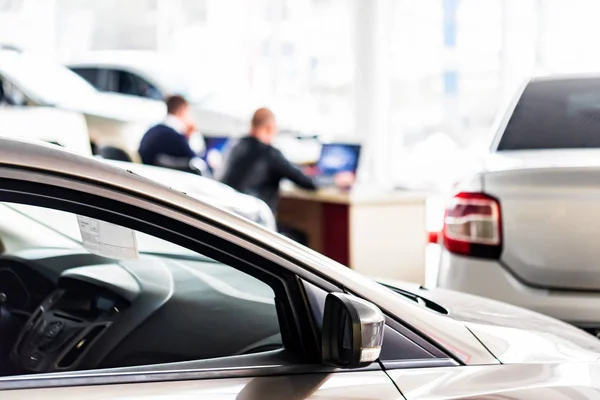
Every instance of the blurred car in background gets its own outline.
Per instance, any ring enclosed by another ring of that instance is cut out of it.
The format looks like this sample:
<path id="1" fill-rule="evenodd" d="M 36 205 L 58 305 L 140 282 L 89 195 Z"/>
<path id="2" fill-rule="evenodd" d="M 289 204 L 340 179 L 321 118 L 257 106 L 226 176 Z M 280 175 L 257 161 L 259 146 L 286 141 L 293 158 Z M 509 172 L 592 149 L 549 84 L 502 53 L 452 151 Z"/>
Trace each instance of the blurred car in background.
<path id="1" fill-rule="evenodd" d="M 214 180 L 197 175 L 175 170 L 141 164 L 108 160 L 103 160 L 107 163 L 177 190 L 197 199 L 236 214 L 276 232 L 276 224 L 274 215 L 266 203 L 257 198 L 243 194 L 224 184 Z"/>
<path id="2" fill-rule="evenodd" d="M 223 94 L 222 88 L 211 89 L 212 84 L 200 73 L 190 64 L 173 62 L 174 55 L 145 51 L 96 51 L 73 57 L 66 63 L 67 67 L 79 75 L 101 92 L 116 93 L 157 101 L 161 101 L 169 95 L 177 94 L 185 96 L 191 104 L 193 116 L 202 134 L 211 137 L 238 137 L 248 132 L 249 125 L 248 115 L 252 112 L 251 99 L 243 99 L 242 93 L 233 93 L 227 96 Z M 320 155 L 321 147 L 317 135 L 305 133 L 289 128 L 283 119 L 278 118 L 281 132 L 275 144 L 289 159 L 298 164 L 315 163 Z"/>
<path id="3" fill-rule="evenodd" d="M 61 146 L 85 155 L 91 155 L 92 152 L 85 118 L 79 113 L 56 109 L 51 107 L 13 107 L 6 103 L 2 93 L 2 83 L 0 79 L 0 136 L 30 140 L 40 140 Z M 48 129 L 53 126 L 61 127 L 59 129 Z"/>
<path id="4" fill-rule="evenodd" d="M 101 93 L 79 76 L 55 61 L 11 47 L 0 46 L 0 80 L 2 84 L 4 101 L 5 105 L 21 109 L 31 109 L 35 107 L 48 107 L 68 112 L 84 114 L 90 141 L 97 147 L 110 146 L 123 150 L 134 160 L 138 158 L 137 151 L 141 138 L 149 126 L 163 119 L 166 111 L 164 104 L 140 98 L 107 93 Z M 58 122 L 52 130 L 66 130 L 70 127 Z M 38 132 L 37 128 L 31 132 Z"/>
<path id="5" fill-rule="evenodd" d="M 447 205 L 442 236 L 443 246 L 437 283 L 440 287 L 481 295 L 535 310 L 571 323 L 595 334 L 600 335 L 600 247 L 597 242 L 600 210 L 600 76 L 555 77 L 532 79 L 523 86 L 498 123 L 494 140 L 484 168 L 458 185 L 454 196 Z"/>
<path id="6" fill-rule="evenodd" d="M 158 101 L 163 101 L 167 96 L 175 94 L 183 95 L 191 102 L 193 115 L 203 133 L 209 135 L 217 135 L 236 136 L 248 129 L 248 120 L 207 109 L 202 105 L 209 95 L 207 89 L 200 83 L 195 83 L 200 77 L 179 63 L 175 63 L 171 57 L 162 56 L 154 52 L 140 51 L 100 51 L 88 53 L 72 59 L 66 66 L 79 75 L 101 92 L 116 93 Z"/>

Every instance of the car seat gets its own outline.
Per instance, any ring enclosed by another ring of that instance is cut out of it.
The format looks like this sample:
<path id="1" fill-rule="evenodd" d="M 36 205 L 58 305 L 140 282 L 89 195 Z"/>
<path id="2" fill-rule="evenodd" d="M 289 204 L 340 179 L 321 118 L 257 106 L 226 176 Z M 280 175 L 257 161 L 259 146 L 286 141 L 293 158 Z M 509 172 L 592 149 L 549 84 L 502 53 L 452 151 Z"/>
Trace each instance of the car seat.
<path id="1" fill-rule="evenodd" d="M 112 146 L 100 146 L 97 151 L 99 155 L 103 158 L 110 160 L 129 162 L 132 162 L 132 160 L 128 153 L 122 149 Z"/>

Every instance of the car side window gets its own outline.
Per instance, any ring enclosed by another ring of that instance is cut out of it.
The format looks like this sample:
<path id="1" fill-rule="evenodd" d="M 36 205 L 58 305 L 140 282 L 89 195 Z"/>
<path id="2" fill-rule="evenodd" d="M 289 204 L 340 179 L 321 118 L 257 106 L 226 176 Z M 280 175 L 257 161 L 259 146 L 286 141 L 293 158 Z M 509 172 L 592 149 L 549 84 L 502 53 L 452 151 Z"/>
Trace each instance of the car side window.
<path id="1" fill-rule="evenodd" d="M 156 87 L 146 80 L 138 75 L 125 71 L 118 71 L 118 77 L 119 93 L 137 96 L 141 97 L 161 100 L 162 97 Z"/>
<path id="2" fill-rule="evenodd" d="M 261 353 L 284 348 L 274 284 L 260 276 L 214 260 L 164 239 L 90 217 L 38 206 L 0 202 L 0 208 L 27 220 L 29 234 L 20 231 L 17 251 L 4 253 L 0 258 L 0 293 L 5 293 L 6 301 L 0 308 L 0 375 L 9 375 L 130 367 L 201 360 Z M 62 238 L 46 242 L 37 233 L 49 231 Z"/>
<path id="3" fill-rule="evenodd" d="M 122 94 L 130 95 L 139 96 L 139 91 L 136 84 L 135 76 L 127 72 L 121 71 L 118 75 L 118 92 Z"/>
<path id="4" fill-rule="evenodd" d="M 77 67 L 71 69 L 83 78 L 93 86 L 98 89 L 99 78 L 99 74 L 100 70 L 98 68 L 88 67 Z"/>

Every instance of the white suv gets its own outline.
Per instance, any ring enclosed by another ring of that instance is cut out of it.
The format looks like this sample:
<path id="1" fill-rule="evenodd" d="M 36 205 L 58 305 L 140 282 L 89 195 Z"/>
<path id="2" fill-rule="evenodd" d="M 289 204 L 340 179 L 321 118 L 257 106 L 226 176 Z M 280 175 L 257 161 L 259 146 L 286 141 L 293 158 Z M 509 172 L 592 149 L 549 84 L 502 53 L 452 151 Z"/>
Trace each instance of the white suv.
<path id="1" fill-rule="evenodd" d="M 443 247 L 437 281 L 439 287 L 481 295 L 535 310 L 563 320 L 597 334 L 600 330 L 600 169 L 600 77 L 577 76 L 535 79 L 525 84 L 498 123 L 496 135 L 484 167 L 477 173 L 458 184 L 456 194 L 447 205 L 442 235 Z"/>

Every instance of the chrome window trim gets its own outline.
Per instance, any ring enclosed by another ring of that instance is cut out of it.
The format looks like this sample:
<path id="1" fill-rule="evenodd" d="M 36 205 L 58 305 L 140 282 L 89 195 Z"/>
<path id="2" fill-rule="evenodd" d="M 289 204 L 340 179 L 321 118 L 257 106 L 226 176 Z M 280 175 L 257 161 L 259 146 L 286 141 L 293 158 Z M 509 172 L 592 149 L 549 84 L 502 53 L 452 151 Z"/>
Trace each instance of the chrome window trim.
<path id="1" fill-rule="evenodd" d="M 380 361 L 385 370 L 408 369 L 426 368 L 443 367 L 447 367 L 460 366 L 456 361 L 449 358 L 434 358 L 430 359 L 406 360 L 396 360 Z"/>
<path id="2" fill-rule="evenodd" d="M 39 375 L 29 375 L 14 377 L 0 378 L 0 390 L 46 389 L 51 388 L 117 384 L 148 383 L 217 379 L 251 378 L 255 377 L 268 376 L 310 374 L 325 374 L 364 371 L 382 371 L 380 364 L 376 362 L 367 367 L 355 369 L 338 369 L 324 365 L 283 365 L 279 364 L 248 366 L 242 367 L 210 368 L 190 370 L 177 370 L 134 372 L 125 372 L 121 373 L 117 371 L 107 372 L 100 370 L 87 373 L 59 373 Z"/>

